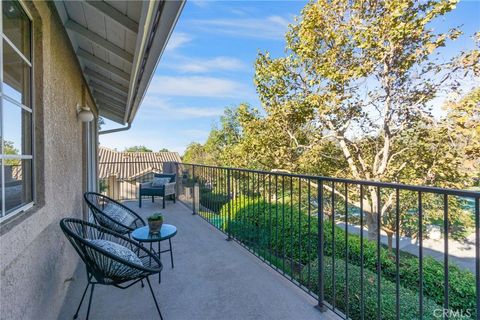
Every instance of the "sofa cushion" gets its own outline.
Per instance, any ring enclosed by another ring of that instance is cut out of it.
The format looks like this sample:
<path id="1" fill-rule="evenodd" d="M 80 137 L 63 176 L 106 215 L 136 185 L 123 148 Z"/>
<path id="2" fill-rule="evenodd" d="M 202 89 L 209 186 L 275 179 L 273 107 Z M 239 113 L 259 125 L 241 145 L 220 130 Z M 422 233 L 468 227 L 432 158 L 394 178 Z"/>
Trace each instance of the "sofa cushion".
<path id="1" fill-rule="evenodd" d="M 175 182 L 176 178 L 176 174 L 174 173 L 170 174 L 166 173 L 161 173 L 163 174 L 154 174 L 154 178 L 168 178 L 171 180 L 168 182 Z"/>
<path id="2" fill-rule="evenodd" d="M 168 183 L 169 183 L 171 179 L 167 177 L 155 177 L 152 183 L 152 187 L 159 187 L 163 186 Z"/>

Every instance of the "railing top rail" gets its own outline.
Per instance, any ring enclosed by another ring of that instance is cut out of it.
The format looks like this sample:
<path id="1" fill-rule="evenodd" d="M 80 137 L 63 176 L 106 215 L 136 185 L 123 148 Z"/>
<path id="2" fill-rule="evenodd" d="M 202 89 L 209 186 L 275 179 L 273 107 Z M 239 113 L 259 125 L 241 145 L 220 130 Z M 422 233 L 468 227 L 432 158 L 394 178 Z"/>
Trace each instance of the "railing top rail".
<path id="1" fill-rule="evenodd" d="M 387 182 L 358 180 L 343 178 L 338 178 L 321 176 L 302 174 L 297 174 L 278 171 L 267 171 L 239 168 L 217 166 L 200 164 L 184 163 L 178 163 L 183 165 L 187 165 L 210 168 L 234 170 L 244 172 L 275 175 L 279 176 L 292 177 L 304 179 L 319 180 L 334 182 L 376 187 L 397 189 L 421 192 L 441 194 L 464 197 L 475 198 L 480 198 L 480 192 L 468 190 L 453 189 L 428 186 L 420 186 Z"/>
<path id="2" fill-rule="evenodd" d="M 108 162 L 98 162 L 98 164 L 110 164 L 114 165 L 119 164 L 152 164 L 165 163 L 169 161 L 110 161 Z M 175 163 L 177 162 L 172 162 Z"/>

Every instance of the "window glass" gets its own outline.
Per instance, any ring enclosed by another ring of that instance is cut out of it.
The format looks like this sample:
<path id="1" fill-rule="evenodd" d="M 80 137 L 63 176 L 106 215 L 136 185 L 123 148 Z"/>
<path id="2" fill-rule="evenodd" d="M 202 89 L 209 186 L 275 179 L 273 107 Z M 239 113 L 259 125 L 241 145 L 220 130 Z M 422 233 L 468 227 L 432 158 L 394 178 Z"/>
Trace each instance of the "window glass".
<path id="1" fill-rule="evenodd" d="M 31 142 L 32 138 L 31 129 L 32 114 L 30 112 L 23 109 L 19 106 L 14 104 L 9 101 L 4 99 L 3 102 L 4 134 L 3 145 L 3 153 L 7 155 L 32 155 Z"/>
<path id="2" fill-rule="evenodd" d="M 24 206 L 33 203 L 33 133 L 31 95 L 31 50 L 30 46 L 31 34 L 31 22 L 20 4 L 14 1 L 5 1 L 1 2 L 2 10 L 2 22 L 0 26 L 0 33 L 3 38 L 2 43 L 3 47 L 0 66 L 3 79 L 1 87 L 0 108 L 0 126 L 1 138 L 0 170 L 1 174 L 0 197 L 0 219 L 12 213 L 21 211 Z"/>
<path id="3" fill-rule="evenodd" d="M 10 160 L 4 160 L 5 188 L 5 209 L 7 213 L 15 209 L 24 204 L 29 203 L 33 200 L 32 193 L 32 159 L 26 159 L 21 160 L 13 159 L 15 160 L 8 159 Z"/>
<path id="4" fill-rule="evenodd" d="M 2 213 L 2 215 L 0 215 L 1 218 L 3 216 L 3 212 L 2 212 L 3 208 L 3 163 L 2 165 L 3 161 L 4 160 L 0 160 L 0 213 Z"/>
<path id="5" fill-rule="evenodd" d="M 31 59 L 30 52 L 30 21 L 28 17 L 22 8 L 20 4 L 16 1 L 2 1 L 3 28 L 3 32 L 6 36 L 21 53 L 29 60 Z"/>
<path id="6" fill-rule="evenodd" d="M 3 41 L 3 93 L 20 103 L 30 108 L 30 67 L 13 49 L 6 41 Z"/>

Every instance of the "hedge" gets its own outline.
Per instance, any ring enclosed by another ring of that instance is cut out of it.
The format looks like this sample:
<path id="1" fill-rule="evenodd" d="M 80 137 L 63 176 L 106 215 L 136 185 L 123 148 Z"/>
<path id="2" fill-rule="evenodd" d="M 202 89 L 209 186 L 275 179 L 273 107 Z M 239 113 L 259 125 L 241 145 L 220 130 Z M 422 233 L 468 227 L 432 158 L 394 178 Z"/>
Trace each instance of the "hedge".
<path id="1" fill-rule="evenodd" d="M 282 212 L 282 206 L 268 203 L 258 198 L 253 199 L 244 197 L 240 197 L 231 201 L 232 211 L 232 224 L 229 231 L 236 237 L 244 239 L 256 246 L 267 248 L 276 253 L 288 256 L 301 263 L 305 264 L 316 258 L 317 226 L 314 216 L 310 218 L 310 230 L 309 225 L 308 217 L 303 215 L 298 215 L 298 209 L 294 207 L 292 213 L 289 206 Z M 228 220 L 227 213 L 227 207 L 225 204 L 220 213 Z"/>
<path id="2" fill-rule="evenodd" d="M 316 217 L 310 217 L 310 230 L 307 214 L 299 214 L 298 205 L 291 207 L 287 200 L 284 207 L 279 201 L 278 205 L 258 198 L 239 197 L 231 201 L 231 222 L 229 230 L 233 236 L 244 241 L 252 247 L 267 249 L 281 257 L 285 256 L 305 265 L 317 259 L 317 229 L 318 225 Z M 475 309 L 475 277 L 473 273 L 463 270 L 451 264 L 449 268 L 449 305 L 451 309 Z M 429 297 L 439 304 L 443 304 L 444 296 L 444 272 L 443 263 L 439 262 L 431 257 L 425 256 L 423 262 L 423 279 L 424 295 Z M 401 251 L 399 269 L 400 285 L 413 291 L 418 290 L 419 278 L 419 268 L 418 257 Z M 326 256 L 332 256 L 332 243 L 335 242 L 335 258 L 345 259 L 345 231 L 334 225 L 335 236 L 333 241 L 332 223 L 324 223 L 325 251 Z M 396 276 L 395 255 L 385 247 L 380 246 L 380 255 L 382 278 L 395 282 Z M 364 268 L 375 272 L 377 267 L 377 242 L 364 239 L 363 246 L 364 257 L 363 262 Z M 360 243 L 360 237 L 349 233 L 348 240 L 348 262 L 357 266 L 361 266 Z M 224 221 L 228 221 L 226 204 L 220 211 Z"/>
<path id="3" fill-rule="evenodd" d="M 201 205 L 206 208 L 216 213 L 220 212 L 222 208 L 229 200 L 227 195 L 215 192 L 210 189 L 201 189 L 200 192 L 200 198 L 199 200 Z"/>
<path id="4" fill-rule="evenodd" d="M 466 270 L 462 270 L 455 265 L 449 264 L 449 307 L 454 310 L 467 309 L 475 310 L 475 278 L 474 274 Z M 424 294 L 435 300 L 439 304 L 443 304 L 444 298 L 444 267 L 442 263 L 424 254 L 423 263 L 423 282 Z M 401 285 L 412 290 L 418 290 L 419 284 L 419 264 L 418 257 L 409 253 L 400 251 L 399 271 L 400 281 Z M 380 256 L 382 276 L 395 282 L 396 272 L 395 253 L 388 250 L 389 249 L 381 245 L 380 252 Z M 370 241 L 364 238 L 363 248 L 364 258 L 363 262 L 364 268 L 375 271 L 377 267 L 377 245 L 375 241 Z M 348 234 L 348 262 L 361 266 L 361 246 L 360 237 L 356 235 Z M 342 228 L 335 227 L 335 257 L 346 259 L 345 242 L 345 232 Z M 325 237 L 326 255 L 332 256 L 332 234 L 331 223 L 326 224 Z"/>
<path id="5" fill-rule="evenodd" d="M 361 294 L 360 288 L 361 282 L 361 274 L 360 267 L 352 264 L 348 264 L 348 288 L 346 288 L 345 265 L 345 261 L 341 259 L 335 259 L 335 307 L 346 313 L 346 289 L 348 289 L 348 314 L 351 319 L 361 319 L 361 306 L 360 302 Z M 369 270 L 364 270 L 364 319 L 376 319 L 377 311 L 377 275 L 373 272 Z M 383 278 L 380 280 L 381 296 L 381 318 L 387 320 L 392 320 L 396 319 L 396 301 L 395 296 L 396 288 L 395 283 Z M 419 299 L 418 292 L 399 286 L 400 300 L 400 313 L 401 319 L 418 319 Z M 333 300 L 332 266 L 333 262 L 331 257 L 324 257 L 325 272 L 324 277 L 324 289 L 326 301 L 332 304 Z M 423 319 L 439 319 L 434 316 L 434 311 L 443 309 L 431 299 L 423 297 Z M 310 287 L 314 292 L 318 292 L 318 277 L 316 272 L 311 272 Z M 310 263 L 311 270 L 317 270 L 318 266 L 318 259 Z M 302 279 L 307 279 L 307 267 L 302 272 Z M 305 281 L 301 281 L 306 285 Z"/>

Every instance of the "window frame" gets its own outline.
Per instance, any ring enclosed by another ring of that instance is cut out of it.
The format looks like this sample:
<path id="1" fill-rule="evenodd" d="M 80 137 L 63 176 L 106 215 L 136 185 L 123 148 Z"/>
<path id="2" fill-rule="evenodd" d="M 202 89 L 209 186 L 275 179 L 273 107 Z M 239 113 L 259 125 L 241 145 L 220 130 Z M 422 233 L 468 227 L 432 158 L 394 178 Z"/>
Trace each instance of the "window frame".
<path id="1" fill-rule="evenodd" d="M 13 43 L 3 32 L 3 1 L 0 1 L 0 10 L 2 14 L 0 17 L 0 121 L 3 121 L 3 101 L 4 99 L 24 110 L 31 113 L 31 155 L 3 155 L 3 142 L 0 146 L 0 155 L 1 185 L 0 196 L 2 200 L 0 211 L 0 224 L 34 207 L 37 201 L 36 194 L 36 143 L 35 125 L 36 113 L 34 103 L 35 90 L 34 81 L 34 65 L 33 61 L 35 56 L 34 45 L 34 21 L 32 15 L 25 4 L 24 0 L 15 0 L 20 6 L 30 21 L 30 53 L 31 59 L 29 60 Z M 29 77 L 30 92 L 29 101 L 30 107 L 23 104 L 3 93 L 3 43 L 4 39 L 10 46 L 30 68 Z M 31 186 L 32 200 L 19 206 L 15 209 L 7 213 L 5 209 L 5 168 L 4 161 L 9 159 L 22 160 L 31 160 Z M 4 128 L 3 123 L 0 123 L 1 136 L 3 141 L 4 135 Z"/>

